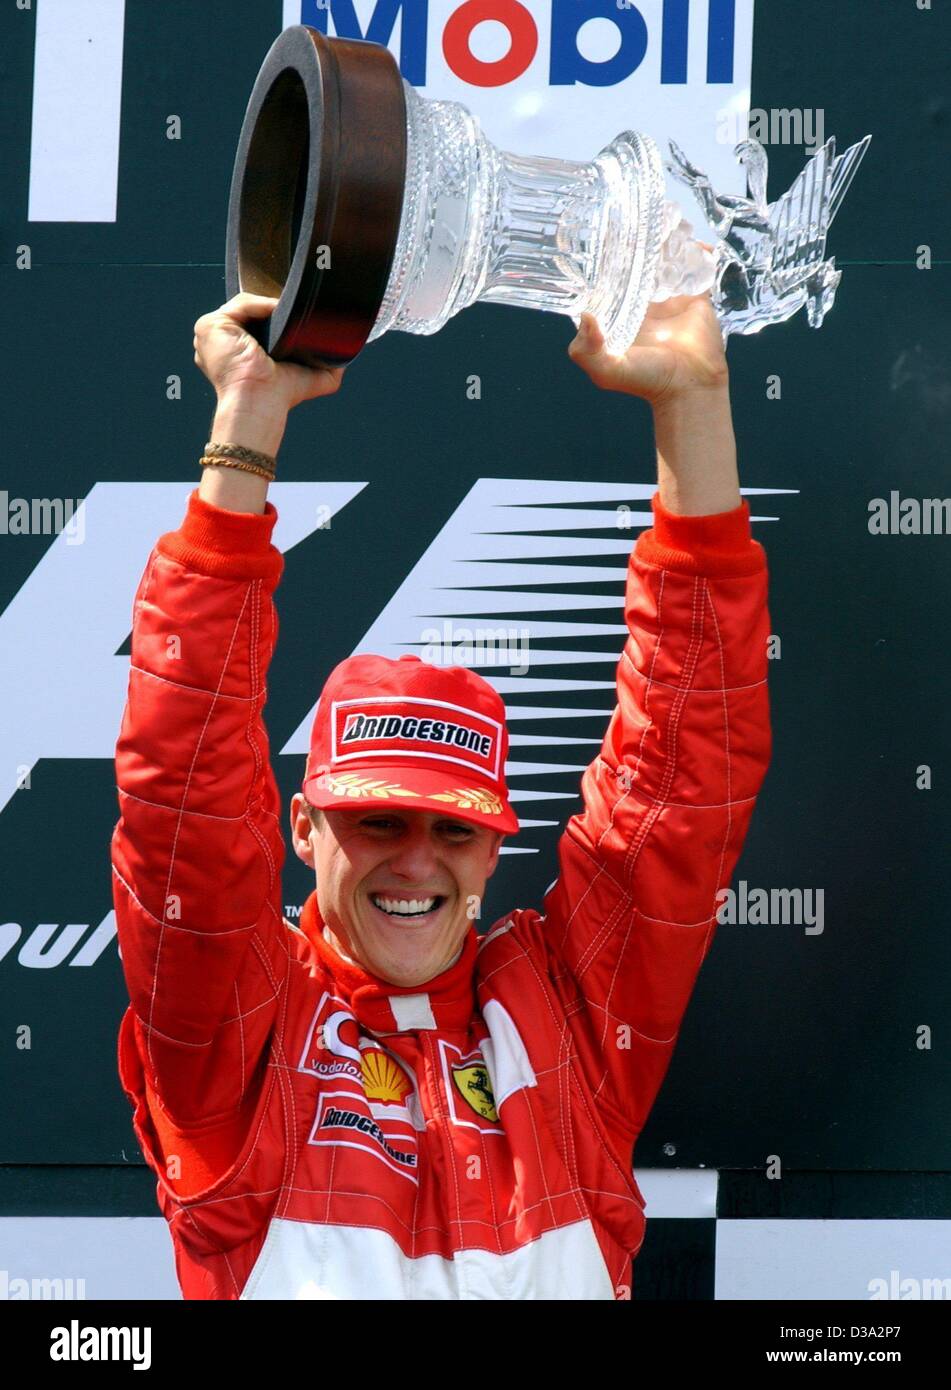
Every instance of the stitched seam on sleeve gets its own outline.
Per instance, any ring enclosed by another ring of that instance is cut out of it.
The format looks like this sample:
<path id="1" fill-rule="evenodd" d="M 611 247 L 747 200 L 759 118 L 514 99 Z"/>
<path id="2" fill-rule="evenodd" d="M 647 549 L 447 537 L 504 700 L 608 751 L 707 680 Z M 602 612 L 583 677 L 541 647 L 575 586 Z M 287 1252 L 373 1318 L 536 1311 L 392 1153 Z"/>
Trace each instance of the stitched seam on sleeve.
<path id="1" fill-rule="evenodd" d="M 186 801 L 200 750 L 216 704 L 216 696 L 211 703 L 197 741 L 182 796 L 182 810 Z M 223 682 L 231 660 L 237 636 L 251 592 L 249 587 L 234 625 L 228 649 L 223 663 L 219 680 L 219 689 Z M 157 995 L 160 963 L 165 927 L 165 922 L 163 918 L 153 966 L 153 980 L 149 1016 L 150 1026 L 154 1017 Z M 182 821 L 180 812 L 171 852 L 165 891 L 163 895 L 163 904 L 167 903 L 170 891 Z M 151 1068 L 153 1064 L 150 1042 L 148 1060 Z"/>
<path id="2" fill-rule="evenodd" d="M 732 812 L 732 769 L 730 745 L 729 705 L 725 691 L 723 697 L 724 747 L 727 784 L 727 819 L 716 878 L 716 887 L 714 891 L 714 906 L 723 870 L 724 862 L 730 840 L 733 821 Z M 723 643 L 712 596 L 708 591 L 707 599 L 709 604 L 715 634 L 722 680 L 724 673 L 724 664 Z M 706 955 L 716 923 L 715 911 L 704 941 L 703 953 L 700 960 Z"/>
<path id="3" fill-rule="evenodd" d="M 677 769 L 677 741 L 679 726 L 699 660 L 703 634 L 703 597 L 707 590 L 706 580 L 695 580 L 694 587 L 691 635 L 684 666 L 684 684 L 680 699 L 674 702 L 666 727 L 666 759 L 659 799 L 664 800 L 675 778 Z M 634 866 L 660 812 L 659 807 L 644 818 L 625 855 L 623 875 L 626 882 L 630 882 Z M 618 803 L 629 794 L 625 791 L 612 811 L 612 823 Z"/>

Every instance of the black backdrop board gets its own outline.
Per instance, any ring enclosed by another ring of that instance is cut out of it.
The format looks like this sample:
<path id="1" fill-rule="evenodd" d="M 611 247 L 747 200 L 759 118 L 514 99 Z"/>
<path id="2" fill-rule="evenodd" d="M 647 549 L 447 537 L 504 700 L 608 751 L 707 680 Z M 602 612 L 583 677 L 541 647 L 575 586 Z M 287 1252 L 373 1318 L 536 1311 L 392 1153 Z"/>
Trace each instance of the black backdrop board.
<path id="1" fill-rule="evenodd" d="M 742 485 L 777 493 L 751 499 L 770 561 L 772 625 L 782 649 L 770 668 L 775 754 L 734 883 L 824 891 L 824 931 L 809 935 L 802 925 L 723 925 L 701 976 L 666 1084 L 637 1150 L 641 1166 L 762 1168 L 771 1153 L 792 1169 L 946 1170 L 951 1087 L 947 1030 L 951 943 L 946 917 L 948 613 L 948 536 L 868 534 L 868 501 L 879 496 L 942 497 L 947 491 L 947 429 L 950 406 L 947 13 L 903 3 L 759 1 L 755 22 L 752 106 L 822 108 L 841 149 L 871 131 L 875 138 L 832 231 L 831 250 L 845 273 L 835 308 L 818 334 L 798 319 L 729 346 Z M 232 152 L 256 69 L 281 23 L 281 3 L 158 6 L 131 0 L 126 8 L 118 214 L 115 225 L 28 221 L 33 16 L 5 6 L 0 45 L 8 119 L 2 285 L 8 316 L 2 481 L 10 496 L 86 496 L 96 483 L 194 483 L 214 401 L 192 361 L 192 323 L 223 299 L 223 237 Z M 282 631 L 270 678 L 267 719 L 284 806 L 300 783 L 303 757 L 281 753 L 333 665 L 351 652 L 480 478 L 563 481 L 563 501 L 586 507 L 584 486 L 607 483 L 606 512 L 654 479 L 650 415 L 643 403 L 598 392 L 568 360 L 569 320 L 488 306 L 465 312 L 433 339 L 390 334 L 350 367 L 341 393 L 293 413 L 281 453 L 281 480 L 366 483 L 346 507 L 290 550 L 277 599 Z M 114 940 L 87 966 L 75 958 L 111 909 L 108 844 L 117 813 L 112 766 L 102 741 L 68 743 L 89 712 L 72 699 L 87 649 L 76 639 L 40 677 L 31 651 L 0 647 L 17 680 L 34 683 L 35 728 L 4 732 L 5 766 L 32 763 L 30 786 L 9 797 L 0 815 L 3 940 L 0 1161 L 23 1164 L 119 1164 L 139 1161 L 115 1067 L 115 1036 L 125 997 Z M 486 921 L 513 905 L 536 905 L 554 873 L 555 827 L 527 830 L 524 853 L 506 857 L 491 885 Z M 0 536 L 0 625 L 55 538 L 48 536 Z M 611 691 L 598 689 L 565 700 L 601 715 L 518 724 L 518 733 L 594 738 L 603 731 Z M 61 961 L 42 967 L 34 954 L 44 924 L 88 924 Z M 785 189 L 803 162 L 802 148 L 771 146 L 771 191 Z M 575 765 L 594 751 L 585 743 L 530 748 L 532 760 Z M 305 866 L 288 859 L 284 903 L 300 904 L 311 887 Z M 128 630 L 117 633 L 101 686 L 123 679 Z M 556 772 L 518 785 L 569 793 L 578 772 Z M 530 817 L 564 820 L 576 800 L 519 806 Z M 578 639 L 593 655 L 620 651 L 617 636 Z M 622 598 L 615 560 L 593 592 Z M 168 113 L 180 114 L 185 139 L 166 140 Z M 30 244 L 32 269 L 15 269 L 15 247 Z M 549 535 L 563 534 L 566 508 L 552 508 Z M 613 665 L 593 660 L 583 674 L 602 681 Z M 930 1051 L 915 1046 L 920 1024 L 935 1030 Z M 932 768 L 932 789 L 915 788 L 919 764 Z M 915 267 L 920 245 L 931 246 L 933 269 Z M 170 375 L 182 377 L 182 400 L 166 398 Z M 33 1032 L 29 1051 L 13 1042 L 21 1024 Z M 481 377 L 481 400 L 466 398 L 470 375 Z M 781 400 L 767 398 L 768 377 L 781 378 Z M 553 665 L 545 677 L 578 675 Z"/>

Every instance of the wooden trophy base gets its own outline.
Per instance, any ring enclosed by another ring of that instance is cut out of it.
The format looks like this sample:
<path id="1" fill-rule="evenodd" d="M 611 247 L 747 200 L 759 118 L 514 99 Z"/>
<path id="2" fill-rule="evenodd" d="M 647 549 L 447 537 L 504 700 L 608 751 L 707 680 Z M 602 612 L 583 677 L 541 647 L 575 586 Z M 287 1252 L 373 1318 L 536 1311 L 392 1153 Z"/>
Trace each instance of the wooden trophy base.
<path id="1" fill-rule="evenodd" d="M 229 201 L 226 254 L 227 298 L 242 291 L 280 298 L 270 317 L 247 325 L 273 359 L 295 361 L 307 366 L 347 364 L 361 351 L 376 320 L 387 285 L 399 229 L 405 182 L 407 147 L 405 97 L 398 63 L 384 46 L 363 41 L 330 38 L 303 24 L 285 29 L 269 50 L 252 90 L 239 139 Z"/>

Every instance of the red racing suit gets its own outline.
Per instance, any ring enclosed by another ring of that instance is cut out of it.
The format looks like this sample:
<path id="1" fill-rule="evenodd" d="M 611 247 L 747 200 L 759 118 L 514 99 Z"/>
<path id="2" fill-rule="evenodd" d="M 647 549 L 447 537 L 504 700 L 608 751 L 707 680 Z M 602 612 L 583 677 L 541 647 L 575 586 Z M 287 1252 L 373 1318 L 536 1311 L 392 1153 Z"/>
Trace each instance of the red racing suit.
<path id="1" fill-rule="evenodd" d="M 270 540 L 277 513 L 230 513 L 204 502 L 194 491 L 181 528 L 158 539 L 135 596 L 128 698 L 116 752 L 120 817 L 112 838 L 113 889 L 123 966 L 131 1000 L 118 1034 L 120 1076 L 170 1233 L 185 1298 L 603 1299 L 631 1297 L 631 1264 L 645 1233 L 644 1203 L 631 1169 L 633 1148 L 667 1071 L 683 1014 L 715 930 L 718 891 L 729 885 L 769 759 L 767 557 L 750 530 L 749 505 L 712 517 L 678 517 L 653 500 L 654 525 L 638 537 L 629 563 L 625 602 L 626 637 L 617 668 L 617 703 L 598 754 L 582 776 L 583 810 L 571 817 L 559 841 L 558 876 L 538 910 L 513 910 L 479 938 L 473 926 L 456 963 L 425 986 L 398 989 L 369 975 L 326 941 L 313 892 L 296 926 L 283 917 L 280 807 L 262 714 L 277 625 L 273 595 L 285 562 Z"/>

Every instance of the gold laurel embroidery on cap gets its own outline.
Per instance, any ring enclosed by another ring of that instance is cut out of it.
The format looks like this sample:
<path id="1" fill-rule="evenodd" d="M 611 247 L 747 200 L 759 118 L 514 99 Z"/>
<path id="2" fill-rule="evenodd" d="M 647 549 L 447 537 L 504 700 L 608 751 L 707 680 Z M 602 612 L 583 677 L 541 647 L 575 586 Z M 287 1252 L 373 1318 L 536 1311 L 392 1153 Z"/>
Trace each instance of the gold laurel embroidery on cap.
<path id="1" fill-rule="evenodd" d="M 398 784 L 390 783 L 380 779 L 362 778 L 352 773 L 337 776 L 326 774 L 326 781 L 329 790 L 335 795 L 354 798 L 374 797 L 387 799 L 392 796 L 407 797 L 418 797 L 419 793 L 403 787 Z"/>
<path id="2" fill-rule="evenodd" d="M 500 814 L 503 810 L 502 801 L 498 795 L 481 789 L 465 788 L 455 788 L 444 792 L 430 794 L 430 799 L 451 802 L 463 809 L 475 809 L 488 814 Z"/>

